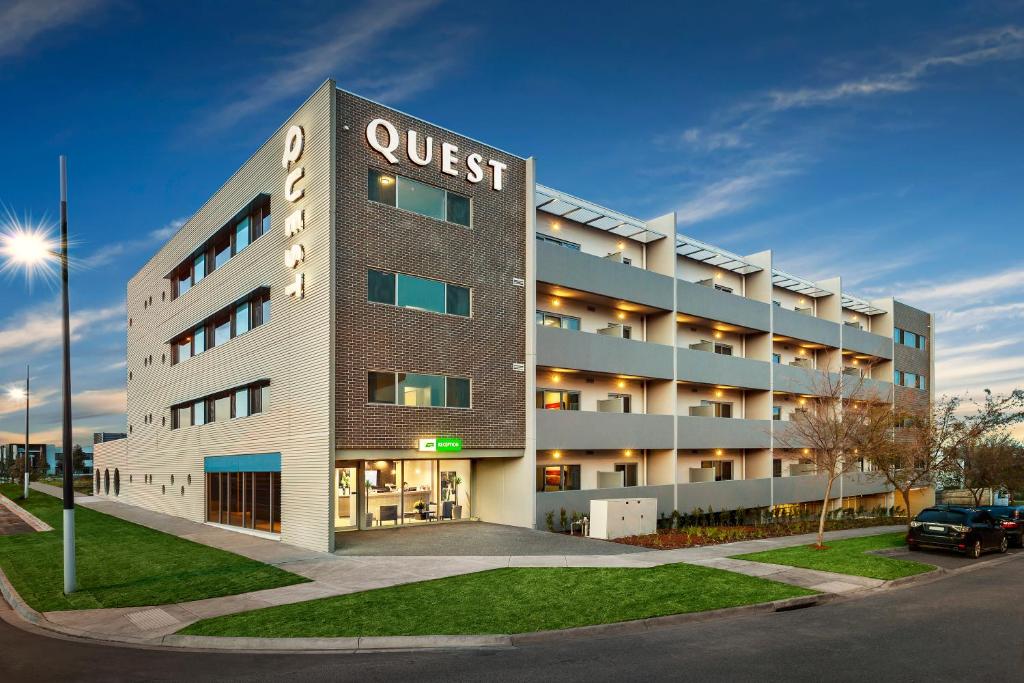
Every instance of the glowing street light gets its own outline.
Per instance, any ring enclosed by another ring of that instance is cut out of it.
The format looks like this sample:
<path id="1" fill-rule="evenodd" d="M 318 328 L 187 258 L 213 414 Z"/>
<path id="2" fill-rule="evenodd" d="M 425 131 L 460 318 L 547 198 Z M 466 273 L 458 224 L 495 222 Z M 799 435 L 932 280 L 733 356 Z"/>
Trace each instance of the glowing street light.
<path id="1" fill-rule="evenodd" d="M 69 594 L 76 590 L 75 554 L 71 395 L 70 372 L 70 335 L 68 281 L 68 242 L 66 158 L 62 155 L 60 159 L 60 245 L 55 245 L 46 226 L 31 226 L 23 224 L 9 214 L 8 225 L 0 234 L 0 270 L 25 270 L 30 284 L 33 275 L 37 272 L 48 276 L 54 263 L 59 263 L 61 275 L 62 321 L 62 387 L 63 409 L 62 439 L 64 464 L 63 483 L 64 593 Z M 26 496 L 27 492 L 27 470 L 26 466 Z M 28 449 L 26 442 L 26 458 Z"/>

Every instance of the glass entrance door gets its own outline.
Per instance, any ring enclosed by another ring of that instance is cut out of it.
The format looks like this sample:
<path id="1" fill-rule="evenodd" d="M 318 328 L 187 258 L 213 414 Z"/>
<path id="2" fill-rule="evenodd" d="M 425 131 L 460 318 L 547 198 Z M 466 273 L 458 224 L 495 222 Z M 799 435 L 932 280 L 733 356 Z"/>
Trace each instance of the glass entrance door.
<path id="1" fill-rule="evenodd" d="M 335 530 L 342 530 L 358 528 L 360 480 L 359 482 L 359 462 L 338 462 L 335 468 Z"/>

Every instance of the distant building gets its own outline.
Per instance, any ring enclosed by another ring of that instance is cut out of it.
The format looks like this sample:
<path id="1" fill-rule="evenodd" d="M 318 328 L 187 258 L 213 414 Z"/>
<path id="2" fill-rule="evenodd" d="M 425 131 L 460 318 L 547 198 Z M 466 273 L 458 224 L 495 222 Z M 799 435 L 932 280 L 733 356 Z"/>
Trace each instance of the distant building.
<path id="1" fill-rule="evenodd" d="M 44 466 L 49 461 L 50 453 L 54 447 L 46 444 L 29 444 L 29 456 L 31 460 L 31 469 L 36 470 Z M 6 463 L 17 461 L 24 457 L 25 449 L 25 443 L 12 443 L 8 444 L 0 444 L 0 460 Z"/>
<path id="2" fill-rule="evenodd" d="M 63 474 L 63 449 L 60 447 L 49 447 L 47 454 L 47 473 L 52 476 L 59 476 Z M 82 474 L 91 475 L 93 470 L 93 447 L 82 447 L 84 457 L 80 467 L 73 472 L 76 474 Z"/>
<path id="3" fill-rule="evenodd" d="M 103 443 L 127 438 L 127 433 L 118 433 L 98 432 L 93 434 L 93 444 Z"/>

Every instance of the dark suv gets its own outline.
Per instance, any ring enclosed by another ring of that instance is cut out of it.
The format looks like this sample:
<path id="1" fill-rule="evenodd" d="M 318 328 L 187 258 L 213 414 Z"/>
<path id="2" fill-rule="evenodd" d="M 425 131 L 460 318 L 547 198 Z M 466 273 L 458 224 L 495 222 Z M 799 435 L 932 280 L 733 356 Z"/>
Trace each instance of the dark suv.
<path id="1" fill-rule="evenodd" d="M 985 550 L 996 550 L 1006 552 L 1008 543 L 1005 530 L 989 511 L 965 507 L 937 506 L 924 509 L 911 521 L 907 541 L 910 550 L 916 550 L 921 547 L 934 547 L 959 551 L 972 558 L 978 558 Z"/>
<path id="2" fill-rule="evenodd" d="M 989 506 L 982 506 L 978 509 L 986 510 L 996 518 L 1003 528 L 1005 532 L 1010 545 L 1018 547 L 1024 547 L 1024 506 L 1020 505 L 1014 506 L 1000 506 L 993 505 Z"/>

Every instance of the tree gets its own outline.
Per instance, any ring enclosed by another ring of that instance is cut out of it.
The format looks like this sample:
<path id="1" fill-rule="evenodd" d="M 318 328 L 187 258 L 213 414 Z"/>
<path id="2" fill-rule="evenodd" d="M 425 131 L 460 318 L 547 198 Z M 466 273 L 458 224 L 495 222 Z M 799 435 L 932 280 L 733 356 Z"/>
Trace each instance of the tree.
<path id="1" fill-rule="evenodd" d="M 813 464 L 817 473 L 826 477 L 817 536 L 817 547 L 822 549 L 825 523 L 833 486 L 836 480 L 855 466 L 860 459 L 854 455 L 862 443 L 873 443 L 878 439 L 870 434 L 884 429 L 889 419 L 884 410 L 880 411 L 877 406 L 885 404 L 889 400 L 877 391 L 869 390 L 865 381 L 865 375 L 870 375 L 869 367 L 856 376 L 823 372 L 809 373 L 812 395 L 803 400 L 804 409 L 795 415 L 785 428 L 776 432 L 776 440 L 785 448 L 800 449 L 802 453 L 801 461 Z"/>
<path id="2" fill-rule="evenodd" d="M 72 458 L 73 466 L 72 473 L 84 471 L 85 454 L 81 446 L 75 443 L 72 450 Z"/>
<path id="3" fill-rule="evenodd" d="M 936 477 L 943 472 L 944 454 L 958 442 L 963 428 L 956 414 L 961 400 L 955 397 L 945 397 L 931 408 L 907 408 L 884 405 L 875 408 L 879 413 L 874 423 L 875 429 L 864 431 L 858 448 L 877 476 L 882 478 L 900 494 L 909 525 L 911 517 L 910 495 L 913 489 L 933 482 Z"/>
<path id="4" fill-rule="evenodd" d="M 970 402 L 975 411 L 958 418 L 959 427 L 956 440 L 950 443 L 943 455 L 943 478 L 945 482 L 968 489 L 971 493 L 976 505 L 981 504 L 981 497 L 985 488 L 1012 487 L 1020 482 L 1021 475 L 1019 468 L 1021 462 L 1017 445 L 1007 434 L 1009 427 L 1024 420 L 1024 390 L 1016 390 L 1007 395 L 995 395 L 986 388 L 983 403 Z"/>

